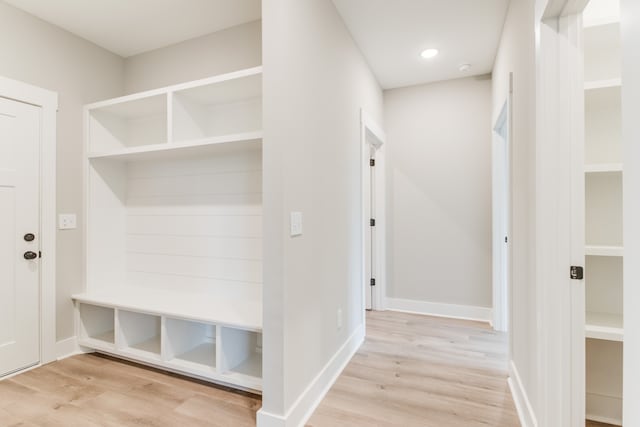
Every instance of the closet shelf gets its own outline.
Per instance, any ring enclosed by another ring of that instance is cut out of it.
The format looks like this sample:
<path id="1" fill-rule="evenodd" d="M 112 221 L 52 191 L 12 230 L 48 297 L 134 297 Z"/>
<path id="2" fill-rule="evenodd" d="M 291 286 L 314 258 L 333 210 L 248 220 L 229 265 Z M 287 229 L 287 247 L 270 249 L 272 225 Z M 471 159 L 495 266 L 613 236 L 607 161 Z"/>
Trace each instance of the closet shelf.
<path id="1" fill-rule="evenodd" d="M 588 338 L 622 342 L 624 337 L 623 326 L 623 319 L 621 314 L 615 314 L 591 312 L 587 312 L 586 317 L 585 336 Z"/>
<path id="2" fill-rule="evenodd" d="M 195 293 L 189 293 L 182 291 L 160 290 L 128 287 L 73 295 L 73 299 L 78 302 L 92 304 L 100 306 L 174 318 L 209 323 L 250 331 L 261 332 L 262 328 L 262 302 L 259 294 L 254 298 L 233 299 L 222 295 Z"/>
<path id="3" fill-rule="evenodd" d="M 585 173 L 619 173 L 623 171 L 623 163 L 596 163 L 594 164 L 585 165 Z"/>
<path id="4" fill-rule="evenodd" d="M 251 146 L 259 144 L 262 139 L 262 131 L 251 132 L 207 138 L 182 142 L 155 144 L 120 149 L 105 153 L 89 153 L 88 159 L 111 159 L 125 161 L 150 159 L 151 158 L 156 159 L 164 156 L 173 157 L 181 153 L 194 155 L 207 154 L 213 154 L 214 151 L 219 151 L 223 147 L 227 148 L 234 147 L 251 145 Z"/>
<path id="5" fill-rule="evenodd" d="M 622 257 L 623 255 L 623 246 L 614 246 L 592 245 L 587 245 L 585 249 L 585 255 L 592 256 L 599 256 Z"/>
<path id="6" fill-rule="evenodd" d="M 599 89 L 614 88 L 618 88 L 622 86 L 622 82 L 620 78 L 615 78 L 613 79 L 595 80 L 593 81 L 585 82 L 584 88 L 586 91 L 591 90 Z"/>

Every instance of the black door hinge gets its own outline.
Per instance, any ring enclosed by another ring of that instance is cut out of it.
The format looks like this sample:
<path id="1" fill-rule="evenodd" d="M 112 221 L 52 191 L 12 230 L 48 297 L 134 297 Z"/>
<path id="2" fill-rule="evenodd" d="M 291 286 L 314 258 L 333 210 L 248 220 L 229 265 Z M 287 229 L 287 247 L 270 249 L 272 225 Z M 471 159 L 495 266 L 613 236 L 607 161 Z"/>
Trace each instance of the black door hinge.
<path id="1" fill-rule="evenodd" d="M 376 220 L 373 218 L 371 218 L 370 221 L 370 226 L 373 227 L 376 225 Z"/>
<path id="2" fill-rule="evenodd" d="M 506 243 L 508 243 L 508 236 L 505 236 L 504 241 Z"/>
<path id="3" fill-rule="evenodd" d="M 570 269 L 570 278 L 574 280 L 582 280 L 584 277 L 584 268 L 581 266 L 571 266 Z"/>
<path id="4" fill-rule="evenodd" d="M 38 257 L 41 258 L 42 257 L 42 253 L 40 250 L 38 253 Z"/>
<path id="5" fill-rule="evenodd" d="M 371 286 L 375 286 L 376 284 L 376 280 L 375 278 L 371 278 L 370 280 L 370 284 Z"/>
<path id="6" fill-rule="evenodd" d="M 370 159 L 370 163 L 369 163 L 371 167 L 375 166 L 375 159 Z"/>

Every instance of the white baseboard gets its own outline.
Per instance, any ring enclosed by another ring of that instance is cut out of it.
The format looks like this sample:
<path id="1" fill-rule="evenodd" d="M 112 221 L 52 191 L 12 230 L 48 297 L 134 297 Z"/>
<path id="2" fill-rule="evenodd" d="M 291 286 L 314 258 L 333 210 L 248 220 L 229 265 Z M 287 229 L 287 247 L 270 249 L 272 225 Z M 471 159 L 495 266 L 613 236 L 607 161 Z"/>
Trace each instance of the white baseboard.
<path id="1" fill-rule="evenodd" d="M 492 322 L 492 309 L 484 307 L 459 305 L 406 299 L 394 298 L 386 298 L 386 305 L 387 310 L 428 315 L 432 316 L 452 318 L 488 322 Z"/>
<path id="2" fill-rule="evenodd" d="M 77 338 L 75 336 L 56 342 L 56 356 L 57 360 L 65 359 L 66 358 L 78 354 L 83 353 L 78 345 Z"/>
<path id="3" fill-rule="evenodd" d="M 522 427 L 537 427 L 538 425 L 534 410 L 531 404 L 516 367 L 512 360 L 509 364 L 509 376 L 508 383 Z"/>
<path id="4" fill-rule="evenodd" d="M 306 423 L 344 369 L 348 363 L 364 341 L 365 334 L 364 325 L 360 325 L 352 334 L 350 337 L 334 355 L 315 378 L 311 382 L 304 391 L 284 415 L 280 415 L 267 412 L 261 409 L 257 415 L 257 427 L 298 427 L 302 426 Z"/>

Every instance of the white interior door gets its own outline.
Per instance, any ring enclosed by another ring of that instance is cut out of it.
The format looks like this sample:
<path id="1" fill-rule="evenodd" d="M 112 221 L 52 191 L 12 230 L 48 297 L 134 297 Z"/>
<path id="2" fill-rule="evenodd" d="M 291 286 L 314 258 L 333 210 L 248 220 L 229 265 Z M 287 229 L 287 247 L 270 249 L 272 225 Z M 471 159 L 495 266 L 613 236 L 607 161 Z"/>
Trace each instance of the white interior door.
<path id="1" fill-rule="evenodd" d="M 39 189 L 41 108 L 0 97 L 0 376 L 37 364 L 39 360 L 39 270 L 38 266 L 39 246 Z"/>
<path id="2" fill-rule="evenodd" d="M 367 310 L 373 309 L 374 291 L 373 279 L 375 281 L 375 227 L 371 226 L 370 220 L 376 217 L 374 216 L 375 208 L 375 172 L 370 162 L 366 167 L 370 170 L 364 186 L 365 196 L 365 250 L 365 301 Z M 375 161 L 375 150 L 369 146 L 369 162 Z"/>

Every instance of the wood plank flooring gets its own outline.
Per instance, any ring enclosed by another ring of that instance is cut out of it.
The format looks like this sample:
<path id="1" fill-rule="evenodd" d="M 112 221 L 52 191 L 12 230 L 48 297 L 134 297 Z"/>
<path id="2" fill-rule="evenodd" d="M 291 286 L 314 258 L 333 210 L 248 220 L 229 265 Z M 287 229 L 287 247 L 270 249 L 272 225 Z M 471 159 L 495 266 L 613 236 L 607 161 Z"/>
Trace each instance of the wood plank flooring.
<path id="1" fill-rule="evenodd" d="M 255 413 L 261 406 L 261 398 L 254 395 L 213 386 L 156 370 L 94 354 L 87 354 L 73 357 L 41 367 L 0 382 L 0 426 L 42 427 L 149 426 L 204 427 L 255 426 Z"/>
<path id="2" fill-rule="evenodd" d="M 504 426 L 518 426 L 517 416 L 506 382 L 506 338 L 480 323 L 388 312 L 372 312 L 367 315 L 367 340 L 307 424 L 314 427 L 367 426 L 443 427 Z M 93 354 L 77 356 L 53 363 L 0 382 L 0 426 L 49 427 L 139 426 L 184 427 L 238 427 L 255 425 L 256 412 L 262 404 L 259 396 L 228 390 L 103 356 Z"/>
<path id="3" fill-rule="evenodd" d="M 492 331 L 488 325 L 476 322 L 446 319 L 390 312 L 370 312 L 367 316 L 367 340 L 352 360 L 308 423 L 308 427 L 368 426 L 463 427 L 484 426 L 520 426 L 517 414 L 507 383 L 507 347 L 505 335 Z"/>

